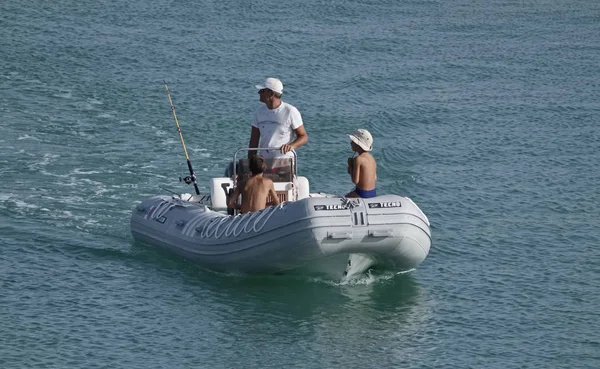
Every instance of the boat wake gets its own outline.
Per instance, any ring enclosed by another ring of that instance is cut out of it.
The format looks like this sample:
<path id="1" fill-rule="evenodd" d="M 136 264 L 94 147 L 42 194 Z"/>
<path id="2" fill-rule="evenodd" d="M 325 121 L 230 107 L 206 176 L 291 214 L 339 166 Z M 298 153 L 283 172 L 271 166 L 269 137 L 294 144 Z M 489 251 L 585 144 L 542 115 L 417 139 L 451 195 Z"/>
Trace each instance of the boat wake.
<path id="1" fill-rule="evenodd" d="M 392 280 L 398 276 L 407 274 L 415 270 L 415 269 L 400 272 L 388 270 L 374 270 L 370 269 L 365 272 L 360 274 L 356 274 L 350 277 L 345 277 L 340 280 L 334 280 L 323 277 L 313 277 L 306 279 L 311 282 L 324 284 L 337 287 L 342 286 L 356 286 L 375 285 Z"/>

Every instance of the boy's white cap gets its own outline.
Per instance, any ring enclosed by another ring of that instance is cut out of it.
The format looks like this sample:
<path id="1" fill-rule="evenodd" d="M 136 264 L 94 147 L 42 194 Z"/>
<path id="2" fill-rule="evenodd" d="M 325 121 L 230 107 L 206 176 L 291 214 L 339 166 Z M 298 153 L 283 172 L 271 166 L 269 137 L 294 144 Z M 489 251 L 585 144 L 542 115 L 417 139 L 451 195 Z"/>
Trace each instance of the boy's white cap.
<path id="1" fill-rule="evenodd" d="M 362 148 L 365 151 L 370 151 L 372 150 L 373 140 L 372 136 L 367 130 L 363 129 L 358 129 L 350 135 L 348 135 L 352 141 Z"/>
<path id="2" fill-rule="evenodd" d="M 279 79 L 270 77 L 265 80 L 263 84 L 255 85 L 256 88 L 260 90 L 263 89 L 268 89 L 279 94 L 282 94 L 283 90 L 283 85 L 281 81 Z"/>

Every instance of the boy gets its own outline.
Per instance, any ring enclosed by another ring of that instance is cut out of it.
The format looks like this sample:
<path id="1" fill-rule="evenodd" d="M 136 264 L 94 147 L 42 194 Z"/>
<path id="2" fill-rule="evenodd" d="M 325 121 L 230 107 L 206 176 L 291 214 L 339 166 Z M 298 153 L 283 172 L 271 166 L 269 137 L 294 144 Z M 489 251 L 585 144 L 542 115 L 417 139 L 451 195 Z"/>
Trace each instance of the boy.
<path id="1" fill-rule="evenodd" d="M 263 173 L 266 168 L 263 157 L 257 156 L 250 156 L 249 163 L 249 167 L 253 176 L 240 182 L 229 199 L 228 204 L 228 208 L 238 208 L 236 203 L 239 195 L 242 194 L 242 203 L 240 208 L 242 214 L 260 210 L 272 205 L 279 205 L 279 200 L 275 191 L 272 180 L 263 177 Z M 267 199 L 270 194 L 273 200 L 267 205 Z"/>
<path id="2" fill-rule="evenodd" d="M 376 162 L 373 156 L 368 152 L 372 150 L 373 139 L 370 133 L 364 129 L 359 129 L 349 136 L 351 140 L 351 146 L 353 151 L 358 153 L 359 156 L 348 158 L 348 173 L 350 174 L 352 181 L 356 186 L 354 190 L 344 196 L 351 197 L 369 198 L 376 197 Z"/>

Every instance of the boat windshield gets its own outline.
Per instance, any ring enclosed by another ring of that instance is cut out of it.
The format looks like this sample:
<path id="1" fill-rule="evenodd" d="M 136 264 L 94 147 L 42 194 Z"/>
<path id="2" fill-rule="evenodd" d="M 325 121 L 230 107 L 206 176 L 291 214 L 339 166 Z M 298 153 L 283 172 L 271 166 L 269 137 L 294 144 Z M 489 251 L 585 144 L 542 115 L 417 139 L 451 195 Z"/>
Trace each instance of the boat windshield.
<path id="1" fill-rule="evenodd" d="M 292 182 L 294 173 L 293 158 L 265 158 L 266 169 L 263 173 L 263 176 L 270 179 L 274 182 Z M 239 162 L 237 166 L 237 171 L 241 178 L 245 178 L 251 176 L 248 159 L 239 159 Z"/>

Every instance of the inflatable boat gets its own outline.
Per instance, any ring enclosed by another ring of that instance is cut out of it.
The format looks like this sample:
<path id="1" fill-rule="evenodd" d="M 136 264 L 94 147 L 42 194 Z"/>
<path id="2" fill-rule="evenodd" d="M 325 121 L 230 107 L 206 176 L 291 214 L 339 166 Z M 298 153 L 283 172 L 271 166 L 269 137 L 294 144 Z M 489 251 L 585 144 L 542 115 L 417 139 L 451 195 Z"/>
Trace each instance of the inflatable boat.
<path id="1" fill-rule="evenodd" d="M 378 267 L 400 271 L 408 271 L 418 266 L 427 257 L 431 243 L 431 234 L 429 220 L 410 198 L 390 194 L 367 199 L 342 197 L 310 192 L 308 178 L 298 176 L 295 157 L 285 161 L 269 160 L 264 176 L 272 179 L 281 204 L 245 214 L 236 214 L 233 209 L 227 209 L 227 200 L 238 180 L 247 174 L 247 159 L 236 160 L 236 154 L 247 149 L 239 149 L 234 156 L 233 169 L 228 176 L 210 179 L 210 195 L 170 195 L 156 196 L 142 201 L 133 211 L 131 218 L 131 231 L 136 240 L 171 251 L 210 269 L 229 272 L 256 273 L 308 272 L 350 277 L 374 267 Z"/>

